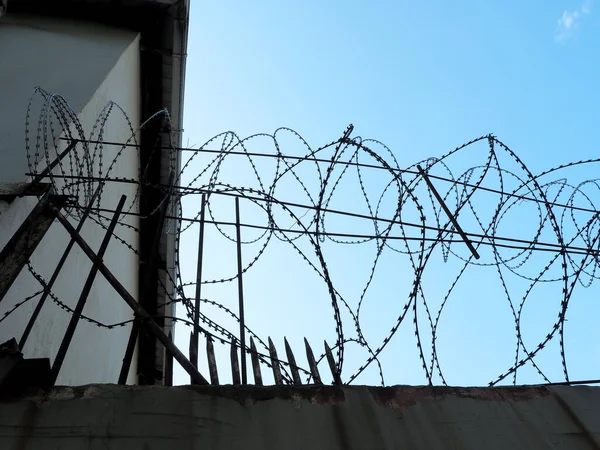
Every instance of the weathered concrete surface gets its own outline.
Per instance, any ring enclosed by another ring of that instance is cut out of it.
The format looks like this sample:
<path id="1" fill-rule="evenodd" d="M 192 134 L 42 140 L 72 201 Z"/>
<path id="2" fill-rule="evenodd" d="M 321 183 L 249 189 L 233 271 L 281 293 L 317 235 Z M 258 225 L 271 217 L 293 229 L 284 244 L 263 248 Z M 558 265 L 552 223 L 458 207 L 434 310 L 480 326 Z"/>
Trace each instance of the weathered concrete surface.
<path id="1" fill-rule="evenodd" d="M 264 387 L 234 388 L 230 386 L 188 387 L 142 387 L 103 385 L 92 385 L 78 388 L 57 388 L 49 393 L 0 403 L 0 449 L 92 449 L 160 450 L 165 449 L 245 449 L 308 449 L 312 450 L 385 449 L 597 449 L 600 436 L 600 387 L 532 387 L 485 389 L 410 387 L 373 388 L 361 387 Z"/>

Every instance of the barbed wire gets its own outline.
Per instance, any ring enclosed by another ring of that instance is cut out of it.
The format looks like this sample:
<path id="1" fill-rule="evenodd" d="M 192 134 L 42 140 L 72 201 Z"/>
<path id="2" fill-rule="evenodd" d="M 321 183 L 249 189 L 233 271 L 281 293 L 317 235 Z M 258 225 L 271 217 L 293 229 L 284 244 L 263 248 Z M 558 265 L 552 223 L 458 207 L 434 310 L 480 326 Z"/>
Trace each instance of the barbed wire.
<path id="1" fill-rule="evenodd" d="M 390 377 L 381 357 L 402 326 L 412 327 L 420 366 L 428 384 L 447 383 L 440 359 L 440 326 L 443 314 L 469 270 L 487 268 L 500 287 L 494 294 L 507 300 L 515 330 L 512 361 L 488 383 L 493 386 L 510 378 L 516 384 L 518 371 L 529 364 L 546 383 L 551 381 L 535 358 L 557 338 L 564 381 L 569 381 L 564 326 L 576 286 L 588 288 L 598 276 L 600 224 L 596 207 L 600 181 L 584 179 L 569 183 L 565 173 L 600 162 L 600 158 L 568 163 L 535 175 L 510 148 L 492 134 L 482 135 L 442 155 L 402 167 L 392 151 L 379 141 L 352 137 L 352 125 L 340 137 L 314 150 L 297 132 L 288 128 L 242 138 L 231 132 L 218 134 L 197 149 L 176 147 L 173 140 L 160 140 L 150 149 L 168 162 L 172 181 L 165 185 L 149 178 L 147 167 L 138 166 L 135 176 L 125 177 L 114 172 L 126 151 L 136 151 L 138 162 L 141 145 L 137 140 L 140 130 L 158 120 L 168 136 L 171 122 L 167 111 L 160 111 L 135 129 L 122 108 L 112 102 L 106 105 L 87 136 L 77 116 L 62 97 L 37 89 L 34 95 L 42 98 L 34 139 L 31 131 L 33 100 L 27 111 L 26 146 L 31 177 L 50 165 L 69 143 L 75 146 L 47 177 L 56 191 L 78 199 L 67 212 L 74 219 L 80 219 L 87 210 L 92 221 L 106 230 L 115 205 L 102 203 L 105 185 L 134 185 L 136 194 L 118 224 L 122 229 L 139 230 L 128 218 L 144 219 L 159 213 L 160 206 L 145 215 L 140 214 L 138 203 L 142 189 L 156 188 L 169 203 L 164 231 L 175 235 L 176 270 L 166 275 L 175 288 L 173 295 L 159 278 L 166 304 L 183 304 L 186 319 L 172 318 L 219 342 L 241 344 L 239 337 L 205 313 L 199 313 L 203 326 L 194 323 L 194 301 L 185 291 L 196 286 L 196 282 L 183 279 L 180 257 L 183 235 L 187 246 L 196 238 L 188 237 L 193 224 L 203 223 L 228 242 L 236 243 L 231 204 L 232 197 L 241 199 L 244 212 L 242 245 L 250 251 L 240 274 L 245 277 L 267 259 L 268 250 L 283 245 L 300 258 L 307 270 L 296 275 L 322 283 L 321 295 L 330 303 L 332 328 L 337 356 L 337 370 L 349 384 L 374 364 L 382 385 Z M 393 307 L 397 310 L 386 334 L 376 341 L 363 314 L 380 273 L 388 268 L 391 261 L 398 261 L 398 266 L 412 271 L 412 279 L 400 286 L 395 282 L 386 285 L 398 292 Z M 524 338 L 523 310 L 541 285 L 555 285 L 556 317 L 541 340 L 532 343 Z M 348 280 L 341 277 L 335 248 L 356 247 L 365 281 L 348 294 L 343 289 Z M 129 137 L 122 142 L 103 140 L 111 119 L 127 129 Z M 202 279 L 202 285 L 227 286 L 241 276 L 234 271 Z M 202 297 L 201 302 L 216 308 L 236 323 L 241 319 L 225 303 Z M 449 283 L 442 294 L 429 293 L 442 263 Z M 115 233 L 117 243 L 140 257 L 137 247 Z M 83 319 L 104 328 L 127 325 L 132 319 L 109 325 L 84 315 Z M 260 331 L 245 326 L 246 331 L 268 352 Z M 48 286 L 29 261 L 29 270 L 44 290 Z M 69 314 L 74 311 L 50 292 L 51 299 Z M 205 195 L 206 217 L 201 217 L 200 196 Z M 30 299 L 25 299 L 4 315 L 3 320 Z M 354 366 L 351 372 L 343 371 L 347 360 Z M 187 157 L 177 169 L 178 157 Z"/>

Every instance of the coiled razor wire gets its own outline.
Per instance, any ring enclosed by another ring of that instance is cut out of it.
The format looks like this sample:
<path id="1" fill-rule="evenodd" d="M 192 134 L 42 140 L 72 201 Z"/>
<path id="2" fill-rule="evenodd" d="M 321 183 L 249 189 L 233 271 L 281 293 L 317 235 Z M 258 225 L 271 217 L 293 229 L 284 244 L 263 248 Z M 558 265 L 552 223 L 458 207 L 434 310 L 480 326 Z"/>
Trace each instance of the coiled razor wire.
<path id="1" fill-rule="evenodd" d="M 173 318 L 218 342 L 240 344 L 239 337 L 204 313 L 200 314 L 201 324 L 194 325 L 194 301 L 185 291 L 196 284 L 182 279 L 179 251 L 183 234 L 201 220 L 228 241 L 236 242 L 230 210 L 222 206 L 236 197 L 254 207 L 241 224 L 245 229 L 243 245 L 252 251 L 241 272 L 246 275 L 261 264 L 269 248 L 277 242 L 285 244 L 323 284 L 326 293 L 322 299 L 330 304 L 337 356 L 337 368 L 344 382 L 351 383 L 373 364 L 383 385 L 390 375 L 380 357 L 402 327 L 412 327 L 423 374 L 429 384 L 447 384 L 440 358 L 440 327 L 442 315 L 471 268 L 488 269 L 502 287 L 494 294 L 505 298 L 511 312 L 515 334 L 513 354 L 504 371 L 489 381 L 490 386 L 510 380 L 516 385 L 518 371 L 529 365 L 544 381 L 551 382 L 536 360 L 551 341 L 558 341 L 558 356 L 565 381 L 570 381 L 565 346 L 565 321 L 577 287 L 586 289 L 598 278 L 600 225 L 596 205 L 600 192 L 600 179 L 585 179 L 569 182 L 566 175 L 576 175 L 600 159 L 571 162 L 535 175 L 510 148 L 492 134 L 478 137 L 442 155 L 402 168 L 391 149 L 379 141 L 352 136 L 352 125 L 339 138 L 315 149 L 294 130 L 282 127 L 271 134 L 259 134 L 243 138 L 232 132 L 218 134 L 197 148 L 177 148 L 172 144 L 153 148 L 168 159 L 173 181 L 167 185 L 152 183 L 140 164 L 136 178 L 115 177 L 114 170 L 125 152 L 139 152 L 138 131 L 159 120 L 162 132 L 171 130 L 168 111 L 159 111 L 136 129 L 123 110 L 114 102 L 108 103 L 87 135 L 74 111 L 62 97 L 37 89 L 27 111 L 26 144 L 30 173 L 35 174 L 52 162 L 68 142 L 77 145 L 47 178 L 57 192 L 73 196 L 77 201 L 67 213 L 78 219 L 96 190 L 109 183 L 136 184 L 137 194 L 123 215 L 139 215 L 137 204 L 141 188 L 158 187 L 169 204 L 165 232 L 175 234 L 177 269 L 168 275 L 175 286 L 175 295 L 166 294 L 165 304 L 182 303 L 187 319 Z M 370 336 L 362 312 L 380 270 L 388 266 L 394 257 L 413 272 L 400 288 L 395 280 L 388 288 L 398 292 L 394 300 L 398 311 L 385 337 L 376 343 Z M 532 342 L 524 337 L 523 309 L 540 285 L 554 286 L 556 318 L 540 341 Z M 369 249 L 372 256 L 362 288 L 350 293 L 343 292 L 343 283 L 331 272 L 336 247 L 351 245 Z M 104 136 L 109 117 L 116 118 L 130 130 L 130 138 L 123 142 L 106 142 Z M 433 300 L 429 292 L 439 266 L 455 272 L 442 296 Z M 89 218 L 106 229 L 111 211 L 99 195 Z M 227 285 L 237 281 L 237 271 L 201 281 L 203 285 Z M 239 318 L 225 303 L 203 297 L 202 303 L 212 305 L 239 322 Z M 355 360 L 366 353 L 353 372 L 344 372 L 344 360 Z M 268 348 L 259 330 L 246 329 L 267 352 Z M 28 268 L 44 290 L 47 283 L 29 261 Z M 114 237 L 130 251 L 139 254 L 134 244 L 118 237 L 118 227 Z M 82 318 L 107 329 L 131 323 L 105 324 L 86 316 Z M 33 117 L 33 98 L 43 99 L 36 121 Z M 200 194 L 206 197 L 206 217 L 200 218 Z M 1 321 L 40 292 L 19 303 L 1 317 Z M 67 312 L 73 311 L 51 292 L 52 300 Z M 436 187 L 442 202 L 427 184 L 426 176 Z M 291 315 L 284 305 L 278 305 L 282 317 Z M 117 148 L 106 161 L 108 147 Z M 183 198 L 194 195 L 194 202 L 183 202 Z M 122 220 L 120 227 L 136 228 Z M 466 231 L 463 238 L 454 223 Z M 465 239 L 476 249 L 470 252 Z M 178 169 L 178 154 L 184 162 Z"/>

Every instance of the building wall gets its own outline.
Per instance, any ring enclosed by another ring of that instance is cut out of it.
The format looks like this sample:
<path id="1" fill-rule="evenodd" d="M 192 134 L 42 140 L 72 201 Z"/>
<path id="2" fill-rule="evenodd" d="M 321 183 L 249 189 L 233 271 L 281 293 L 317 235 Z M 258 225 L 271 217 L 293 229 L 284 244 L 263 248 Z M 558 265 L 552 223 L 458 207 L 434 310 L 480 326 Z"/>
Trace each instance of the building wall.
<path id="1" fill-rule="evenodd" d="M 3 49 L 3 63 L 0 67 L 0 80 L 7 95 L 0 104 L 0 182 L 24 181 L 28 169 L 25 154 L 25 118 L 27 105 L 35 85 L 49 92 L 61 94 L 75 111 L 88 139 L 99 114 L 111 99 L 125 111 L 134 128 L 140 124 L 140 88 L 139 37 L 134 33 L 90 24 L 30 17 L 13 17 L 9 15 L 0 19 L 0 39 Z M 116 382 L 118 377 L 131 325 L 118 326 L 110 330 L 80 320 L 57 382 L 66 385 Z M 49 300 L 46 304 L 23 351 L 26 357 L 55 357 L 71 315 Z M 83 314 L 109 325 L 132 319 L 132 312 L 99 273 L 89 297 Z M 53 290 L 60 301 L 74 307 L 91 266 L 90 260 L 75 246 Z M 132 295 L 136 298 L 139 262 L 136 254 L 113 237 L 103 261 Z M 32 267 L 48 280 L 70 238 L 61 225 L 55 222 L 32 257 Z M 38 199 L 22 198 L 14 201 L 0 213 L 0 247 L 4 245 Z M 37 301 L 36 297 L 22 306 L 0 323 L 0 342 L 15 337 L 19 340 Z M 26 268 L 19 276 L 0 306 L 0 316 L 24 298 L 41 288 Z M 127 195 L 125 211 L 136 212 L 134 184 L 108 183 L 103 190 L 101 208 L 115 209 L 121 194 Z M 132 136 L 128 123 L 118 109 L 114 108 L 104 127 L 103 140 L 107 142 L 124 142 Z M 111 177 L 138 178 L 138 158 L 136 148 L 124 148 L 117 164 L 112 167 Z M 97 175 L 101 165 L 105 173 L 121 148 L 107 145 L 102 147 L 102 163 L 99 158 L 100 149 L 91 144 L 90 153 L 95 154 L 93 175 Z M 89 219 L 81 234 L 96 252 L 105 233 L 102 227 Z M 119 225 L 115 233 L 134 248 L 138 249 L 138 236 L 134 230 Z M 30 120 L 31 127 L 37 127 L 40 101 L 36 100 Z M 137 226 L 137 218 L 128 215 L 122 222 Z M 135 356 L 128 381 L 135 382 Z"/>
<path id="2" fill-rule="evenodd" d="M 172 450 L 210 449 L 215 450 L 306 450 L 385 450 L 408 449 L 460 450 L 553 449 L 576 450 L 598 449 L 600 440 L 599 388 L 586 386 L 480 388 L 424 387 L 399 386 L 382 388 L 351 386 L 255 387 L 251 386 L 165 387 L 126 387 L 106 385 L 56 389 L 47 394 L 0 403 L 0 447 L 8 449 Z"/>

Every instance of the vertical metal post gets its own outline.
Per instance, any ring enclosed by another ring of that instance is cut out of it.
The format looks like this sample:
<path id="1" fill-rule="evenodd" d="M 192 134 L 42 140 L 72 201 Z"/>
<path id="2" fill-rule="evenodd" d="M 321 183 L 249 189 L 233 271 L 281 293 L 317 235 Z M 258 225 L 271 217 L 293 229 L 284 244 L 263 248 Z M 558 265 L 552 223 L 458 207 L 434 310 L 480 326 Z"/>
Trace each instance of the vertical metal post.
<path id="1" fill-rule="evenodd" d="M 196 286 L 194 310 L 194 326 L 190 348 L 190 360 L 195 367 L 198 367 L 199 330 L 200 314 L 201 290 L 204 239 L 205 209 L 205 205 L 206 201 L 205 194 L 202 194 L 201 202 L 199 230 L 199 239 L 198 248 L 197 267 Z"/>
<path id="2" fill-rule="evenodd" d="M 240 385 L 240 374 L 238 361 L 237 356 L 237 347 L 234 341 L 232 341 L 230 351 L 231 364 L 232 374 L 232 384 L 236 385 Z"/>
<path id="3" fill-rule="evenodd" d="M 283 378 L 281 373 L 280 362 L 278 357 L 277 352 L 271 337 L 269 337 L 268 340 L 269 348 L 269 352 L 271 360 L 272 368 L 274 379 L 275 385 L 283 385 Z"/>
<path id="4" fill-rule="evenodd" d="M 321 378 L 319 373 L 318 366 L 315 359 L 314 354 L 306 338 L 304 338 L 306 352 L 310 370 L 315 384 L 322 384 Z"/>
<path id="5" fill-rule="evenodd" d="M 117 223 L 121 212 L 126 200 L 126 196 L 122 195 L 116 209 L 111 222 L 108 227 L 104 238 L 89 273 L 69 323 L 51 370 L 51 385 L 55 383 L 77 326 L 82 314 L 83 310 L 99 269 L 99 264 L 102 260 L 107 249 Z"/>
<path id="6" fill-rule="evenodd" d="M 147 291 L 152 279 L 151 275 L 157 263 L 160 240 L 169 202 L 167 196 L 163 201 L 159 213 L 159 219 L 157 227 L 155 231 L 151 256 L 146 268 L 146 274 L 142 288 L 143 292 Z M 121 370 L 119 375 L 118 384 L 125 385 L 128 376 L 141 325 L 138 317 L 135 318 L 138 319 L 133 322 L 130 335 L 123 360 Z"/>
<path id="7" fill-rule="evenodd" d="M 165 361 L 165 381 L 164 386 L 173 386 L 173 356 L 166 350 Z M 172 331 L 169 331 L 168 337 L 170 341 L 173 341 Z"/>
<path id="8" fill-rule="evenodd" d="M 330 370 L 332 374 L 334 384 L 338 385 L 342 385 L 341 377 L 338 371 L 336 363 L 330 347 L 325 340 L 324 345 L 326 356 Z"/>
<path id="9" fill-rule="evenodd" d="M 210 376 L 211 384 L 218 385 L 219 383 L 218 373 L 214 348 L 211 335 L 207 335 L 207 355 L 209 371 Z"/>
<path id="10" fill-rule="evenodd" d="M 241 230 L 239 204 L 239 197 L 235 197 L 236 223 L 237 256 L 238 280 L 239 308 L 240 330 L 241 362 L 241 370 L 242 384 L 247 384 L 246 361 L 245 330 L 245 325 L 244 308 L 242 263 L 241 242 Z"/>
<path id="11" fill-rule="evenodd" d="M 259 359 L 257 350 L 254 341 L 252 337 L 250 337 L 251 359 L 253 370 L 254 375 L 255 385 L 259 386 L 263 385 Z"/>
<path id="12" fill-rule="evenodd" d="M 298 367 L 296 363 L 296 360 L 290 345 L 286 338 L 284 338 L 285 349 L 288 358 L 288 362 L 292 376 L 294 384 L 301 385 L 301 380 Z"/>

